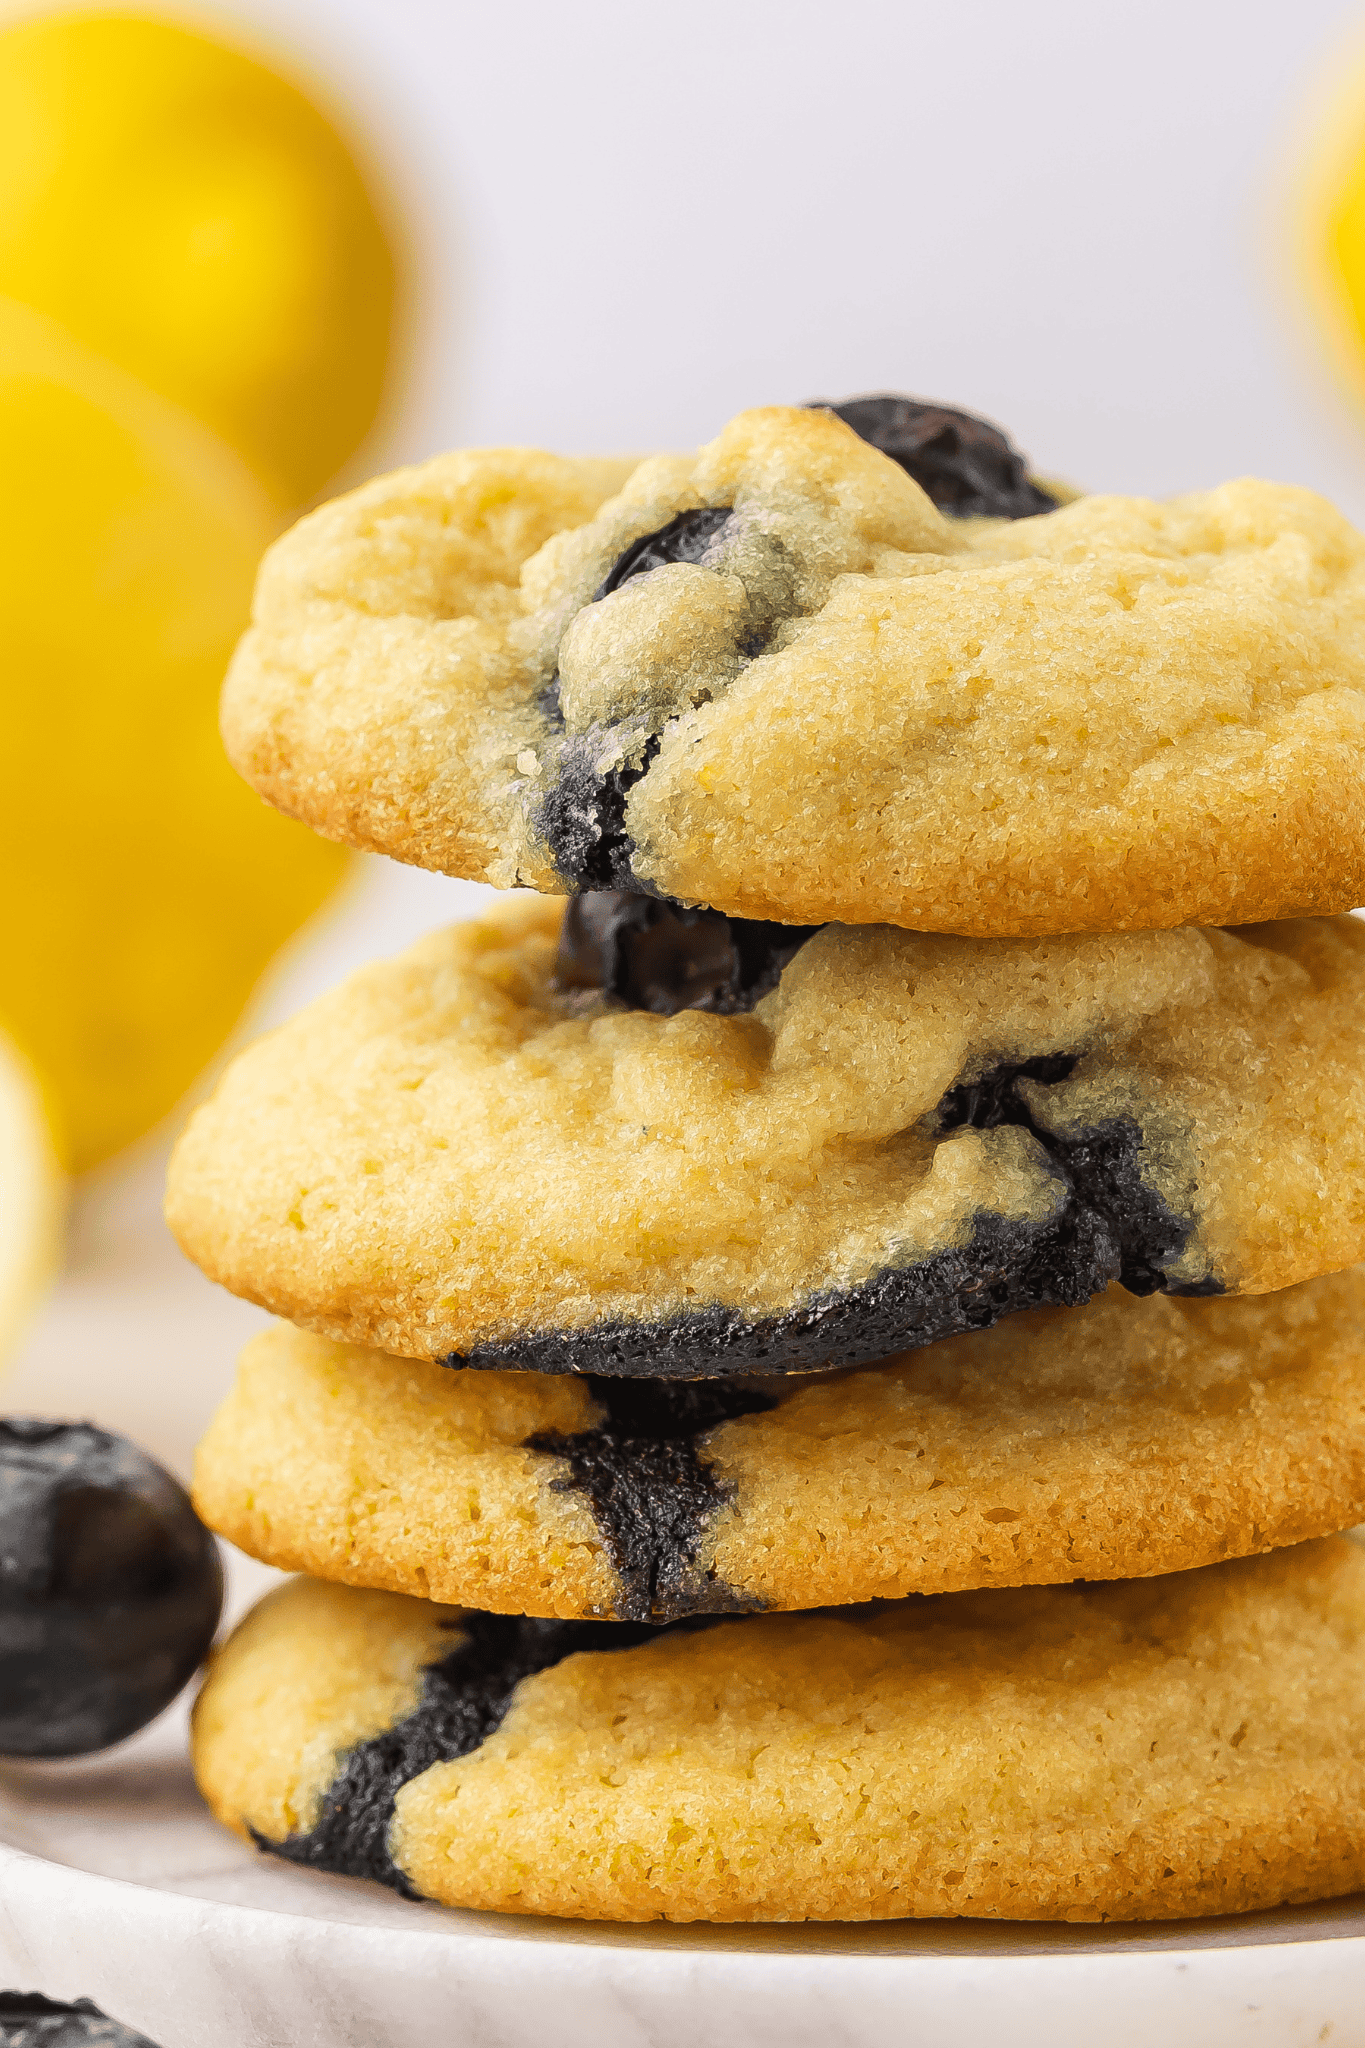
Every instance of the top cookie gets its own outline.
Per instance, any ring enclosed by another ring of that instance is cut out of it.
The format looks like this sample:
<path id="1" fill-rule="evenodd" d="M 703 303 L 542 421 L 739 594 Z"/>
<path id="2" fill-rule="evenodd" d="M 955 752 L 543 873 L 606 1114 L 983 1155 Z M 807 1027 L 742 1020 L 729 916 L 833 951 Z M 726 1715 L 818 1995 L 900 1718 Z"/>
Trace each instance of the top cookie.
<path id="1" fill-rule="evenodd" d="M 1167 502 L 1096 496 L 1023 518 L 945 515 L 905 469 L 829 410 L 774 407 L 743 413 L 698 454 L 612 464 L 511 449 L 457 453 L 377 481 L 311 515 L 271 550 L 224 696 L 223 725 L 230 756 L 264 796 L 329 835 L 447 872 L 555 893 L 622 886 L 759 920 L 873 922 L 982 936 L 1222 925 L 1349 908 L 1365 894 L 1365 541 L 1319 496 L 1252 480 Z M 889 400 L 847 408 L 959 509 L 1051 503 L 1022 470 L 995 495 L 942 482 Z"/>

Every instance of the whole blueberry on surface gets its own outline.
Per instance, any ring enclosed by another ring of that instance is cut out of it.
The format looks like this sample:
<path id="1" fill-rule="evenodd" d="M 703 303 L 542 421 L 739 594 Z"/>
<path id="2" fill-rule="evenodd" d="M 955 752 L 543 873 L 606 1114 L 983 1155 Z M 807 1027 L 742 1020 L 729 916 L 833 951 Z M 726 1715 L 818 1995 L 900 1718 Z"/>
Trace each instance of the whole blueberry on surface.
<path id="1" fill-rule="evenodd" d="M 50 1758 L 83 1754 L 112 1745 L 151 1721 L 177 1694 L 203 1660 L 222 1612 L 223 1580 L 217 1548 L 178 1482 L 128 1440 L 90 1424 L 11 1417 L 0 1421 L 0 1755 Z"/>
<path id="2" fill-rule="evenodd" d="M 69 2004 L 51 2000 L 40 1994 L 0 1990 L 0 2048 L 157 2048 L 146 2036 L 108 2018 L 88 1999 L 82 1997 Z"/>

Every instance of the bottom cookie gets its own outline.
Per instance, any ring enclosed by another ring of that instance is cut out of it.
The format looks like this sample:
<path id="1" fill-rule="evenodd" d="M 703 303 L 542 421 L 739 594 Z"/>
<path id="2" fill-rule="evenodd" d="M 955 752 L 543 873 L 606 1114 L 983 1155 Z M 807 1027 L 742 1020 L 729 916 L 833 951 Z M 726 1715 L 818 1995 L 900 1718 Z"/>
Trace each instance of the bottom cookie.
<path id="1" fill-rule="evenodd" d="M 1141 1581 L 954 1594 L 838 1611 L 649 1625 L 525 1620 L 440 1607 L 406 1597 L 295 1579 L 262 1602 L 216 1655 L 194 1714 L 194 1762 L 201 1789 L 218 1818 L 278 1855 L 452 1905 L 591 1919 L 752 1921 L 967 1916 L 1068 1920 L 1153 1919 L 1236 1912 L 1339 1895 L 1365 1886 L 1365 1547 L 1337 1537 L 1264 1556 Z"/>

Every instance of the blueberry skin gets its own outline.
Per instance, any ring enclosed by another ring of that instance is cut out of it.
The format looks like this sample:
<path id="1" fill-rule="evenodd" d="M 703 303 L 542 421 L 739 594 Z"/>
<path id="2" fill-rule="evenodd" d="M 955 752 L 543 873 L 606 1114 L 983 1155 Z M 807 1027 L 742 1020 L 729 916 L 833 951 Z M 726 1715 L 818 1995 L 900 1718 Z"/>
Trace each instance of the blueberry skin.
<path id="1" fill-rule="evenodd" d="M 0 2048 L 157 2048 L 146 2036 L 108 2018 L 89 1999 L 81 1998 L 69 2004 L 51 2000 L 40 1994 L 0 1991 Z"/>
<path id="2" fill-rule="evenodd" d="M 117 1742 L 148 1723 L 177 1695 L 201 1662 L 217 1629 L 224 1593 L 218 1549 L 178 1482 L 128 1440 L 90 1424 L 10 1417 L 0 1420 L 0 1755 L 51 1758 L 87 1754 Z"/>

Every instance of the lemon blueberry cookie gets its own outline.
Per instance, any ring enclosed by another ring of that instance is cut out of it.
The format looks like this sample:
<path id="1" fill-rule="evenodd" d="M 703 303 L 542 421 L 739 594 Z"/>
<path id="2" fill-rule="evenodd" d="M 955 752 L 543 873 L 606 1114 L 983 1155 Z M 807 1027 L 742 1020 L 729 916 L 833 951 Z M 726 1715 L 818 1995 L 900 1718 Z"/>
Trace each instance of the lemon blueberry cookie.
<path id="1" fill-rule="evenodd" d="M 194 1717 L 197 1781 L 216 1815 L 271 1853 L 455 1905 L 595 1919 L 745 1921 L 971 1915 L 1017 1919 L 1147 1919 L 1241 1911 L 1349 1893 L 1365 1884 L 1365 1554 L 1350 1539 L 1334 1538 L 1261 1557 L 1135 1582 L 941 1595 L 863 1608 L 649 1627 L 494 1616 L 300 1579 L 269 1595 L 216 1655 Z"/>
<path id="2" fill-rule="evenodd" d="M 171 1164 L 167 1215 L 185 1251 L 226 1287 L 322 1334 L 407 1355 L 496 1368 L 689 1378 L 863 1363 L 1043 1304 L 1076 1306 L 1117 1278 L 1134 1291 L 1266 1293 L 1365 1258 L 1365 925 L 1349 917 L 1226 931 L 1183 930 L 986 943 L 880 927 L 823 926 L 753 984 L 774 983 L 745 1010 L 744 966 L 730 968 L 733 1009 L 652 1010 L 582 981 L 589 947 L 562 948 L 563 905 L 516 895 L 356 977 L 241 1055 L 190 1124 Z"/>
<path id="3" fill-rule="evenodd" d="M 1220 924 L 1347 910 L 1365 894 L 1365 542 L 1327 502 L 1305 490 L 1246 479 L 1165 503 L 1108 495 L 1057 503 L 1003 440 L 935 409 L 882 397 L 840 407 L 771 407 L 741 414 L 697 454 L 612 465 L 513 449 L 460 452 L 378 480 L 311 514 L 269 553 L 223 700 L 223 733 L 237 767 L 269 800 L 327 834 L 446 872 L 554 892 L 619 886 L 755 920 L 877 922 L 988 937 Z"/>
<path id="4" fill-rule="evenodd" d="M 668 1621 L 689 1613 L 800 1608 L 982 1587 L 1152 1575 L 1290 1544 L 1365 1519 L 1365 1270 L 1355 1269 L 1270 1295 L 1206 1300 L 1110 1293 L 1077 1310 L 1042 1311 L 862 1370 L 775 1380 L 672 1382 L 461 1371 L 341 1345 L 280 1323 L 253 1339 L 196 1459 L 194 1500 L 202 1519 L 242 1549 L 282 1569 L 476 1608 L 549 1617 Z"/>

